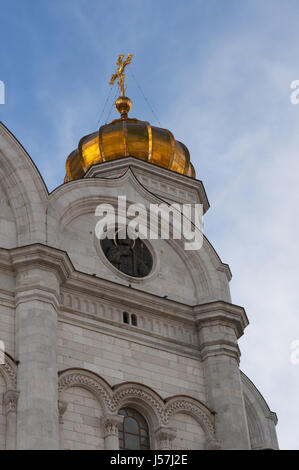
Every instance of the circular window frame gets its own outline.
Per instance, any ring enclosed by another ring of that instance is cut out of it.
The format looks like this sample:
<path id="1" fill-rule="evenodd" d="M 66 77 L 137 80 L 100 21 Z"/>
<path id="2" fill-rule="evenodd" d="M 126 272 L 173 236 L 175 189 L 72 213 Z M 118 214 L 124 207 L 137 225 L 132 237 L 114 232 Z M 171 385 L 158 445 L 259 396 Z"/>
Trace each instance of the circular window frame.
<path id="1" fill-rule="evenodd" d="M 152 257 L 152 265 L 151 270 L 149 274 L 143 277 L 137 277 L 131 276 L 121 271 L 114 266 L 108 259 L 105 255 L 101 245 L 101 239 L 98 238 L 94 231 L 94 243 L 96 251 L 105 266 L 115 274 L 119 277 L 124 279 L 130 283 L 140 284 L 151 280 L 156 277 L 159 271 L 159 259 L 157 255 L 156 251 L 151 243 L 146 239 L 142 239 L 142 241 L 146 246 L 150 253 Z M 113 225 L 108 228 L 107 233 L 115 232 L 115 226 Z M 126 225 L 118 225 L 118 230 L 126 229 Z"/>

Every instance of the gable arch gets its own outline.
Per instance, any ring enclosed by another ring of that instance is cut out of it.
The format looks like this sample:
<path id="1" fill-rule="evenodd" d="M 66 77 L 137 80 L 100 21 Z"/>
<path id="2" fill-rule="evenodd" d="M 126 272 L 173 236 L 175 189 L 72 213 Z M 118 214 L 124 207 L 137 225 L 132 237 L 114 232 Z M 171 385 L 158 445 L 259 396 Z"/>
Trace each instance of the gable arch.
<path id="1" fill-rule="evenodd" d="M 90 230 L 94 232 L 96 219 L 92 223 L 96 207 L 103 202 L 112 205 L 117 213 L 117 194 L 127 194 L 127 204 L 143 202 L 148 209 L 150 204 L 169 203 L 156 196 L 143 187 L 135 176 L 132 170 L 128 169 L 122 176 L 115 178 L 87 178 L 73 181 L 61 186 L 51 193 L 49 202 L 48 219 L 48 242 L 52 245 L 64 250 L 72 244 L 67 241 L 72 238 L 73 247 L 77 246 L 76 250 L 81 253 L 86 250 L 85 242 L 76 236 L 81 226 L 94 223 Z M 172 252 L 177 259 L 179 270 L 171 270 L 171 277 L 174 277 L 173 283 L 169 282 L 170 290 L 180 302 L 184 302 L 188 298 L 191 304 L 203 303 L 216 300 L 231 301 L 228 283 L 229 279 L 225 271 L 227 267 L 222 262 L 205 237 L 203 241 L 203 247 L 197 251 L 188 251 L 184 249 L 184 240 L 178 239 L 162 240 L 169 252 L 164 259 L 168 259 Z M 114 281 L 117 282 L 117 273 L 109 271 L 110 265 L 105 259 L 101 259 L 102 271 L 98 272 L 91 268 L 93 273 L 103 277 L 111 275 Z M 184 294 L 179 298 L 176 289 L 179 276 L 183 276 L 188 288 L 188 293 Z M 86 272 L 86 266 L 93 266 L 95 256 L 87 264 L 87 257 L 81 258 L 82 262 L 78 264 L 78 258 L 75 254 L 78 270 Z M 126 280 L 142 284 L 146 290 L 146 284 L 153 278 L 149 276 L 143 279 Z M 155 288 L 153 284 L 148 284 L 151 292 Z M 163 266 L 160 262 L 160 266 L 156 264 L 158 272 Z M 94 240 L 91 249 L 96 251 Z M 86 230 L 86 237 L 91 236 Z M 153 257 L 158 261 L 161 257 Z M 120 278 L 124 277 L 119 273 Z"/>
<path id="2" fill-rule="evenodd" d="M 30 157 L 22 146 L 8 129 L 0 122 L 0 168 L 1 188 L 5 194 L 14 216 L 16 226 L 17 240 L 18 246 L 34 242 L 45 242 L 45 206 L 48 196 L 48 192 L 44 182 L 39 172 Z"/>

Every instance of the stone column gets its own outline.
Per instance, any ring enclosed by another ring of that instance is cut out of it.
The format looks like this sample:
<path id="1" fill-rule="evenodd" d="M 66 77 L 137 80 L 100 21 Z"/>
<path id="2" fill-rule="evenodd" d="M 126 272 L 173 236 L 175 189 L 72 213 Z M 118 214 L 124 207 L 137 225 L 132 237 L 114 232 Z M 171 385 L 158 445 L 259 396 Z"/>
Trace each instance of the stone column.
<path id="1" fill-rule="evenodd" d="M 60 285 L 71 271 L 72 267 L 66 253 L 36 243 L 25 247 L 17 248 L 11 251 L 12 262 L 16 273 L 16 356 L 19 362 L 17 383 L 20 393 L 18 402 L 17 421 L 17 449 L 59 449 L 58 395 L 57 358 L 57 317 L 60 301 Z"/>
<path id="2" fill-rule="evenodd" d="M 223 449 L 250 449 L 250 442 L 241 381 L 239 366 L 240 351 L 238 345 L 238 339 L 243 333 L 244 329 L 248 324 L 247 317 L 243 308 L 224 302 L 220 301 L 196 306 L 195 311 L 198 329 L 200 350 L 203 363 L 208 405 L 215 414 L 216 439 L 220 441 Z"/>
<path id="3" fill-rule="evenodd" d="M 110 414 L 106 414 L 101 421 L 103 430 L 104 440 L 104 444 L 105 450 L 119 450 L 119 434 L 118 436 L 120 426 L 123 422 L 125 416 Z"/>
<path id="4" fill-rule="evenodd" d="M 61 450 L 64 450 L 63 430 L 63 416 L 67 408 L 67 402 L 60 400 L 58 402 L 59 420 L 59 437 L 60 441 L 59 446 Z"/>
<path id="5" fill-rule="evenodd" d="M 7 390 L 3 396 L 3 400 L 4 408 L 6 416 L 6 450 L 16 450 L 16 442 L 17 420 L 17 404 L 18 400 L 19 392 L 12 390 Z"/>
<path id="6" fill-rule="evenodd" d="M 155 436 L 157 444 L 157 449 L 160 450 L 171 450 L 172 448 L 172 443 L 175 438 L 177 433 L 176 429 L 172 428 L 173 427 L 162 426 L 155 431 Z"/>

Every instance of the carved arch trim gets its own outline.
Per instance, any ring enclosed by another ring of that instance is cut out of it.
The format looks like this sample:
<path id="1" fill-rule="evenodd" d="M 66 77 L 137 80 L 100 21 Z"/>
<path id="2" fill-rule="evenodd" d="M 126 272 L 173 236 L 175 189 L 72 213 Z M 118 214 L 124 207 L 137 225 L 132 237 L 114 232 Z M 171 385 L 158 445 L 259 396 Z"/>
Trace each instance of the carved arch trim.
<path id="1" fill-rule="evenodd" d="M 6 353 L 5 354 L 5 360 L 4 364 L 0 364 L 0 373 L 3 377 L 5 381 L 6 384 L 7 390 L 16 390 L 17 382 L 17 365 L 12 357 Z"/>
<path id="2" fill-rule="evenodd" d="M 214 416 L 210 410 L 198 400 L 194 399 L 194 398 L 182 395 L 182 396 L 169 397 L 166 402 L 164 413 L 165 424 L 168 424 L 170 419 L 177 413 L 181 412 L 188 414 L 194 418 L 202 428 L 204 431 L 208 440 L 212 441 L 216 440 L 215 435 Z"/>
<path id="3" fill-rule="evenodd" d="M 207 442 L 209 446 L 219 447 L 215 436 L 214 417 L 213 413 L 202 403 L 194 398 L 182 395 L 170 397 L 164 400 L 161 396 L 148 386 L 134 382 L 127 382 L 116 385 L 112 387 L 102 378 L 93 372 L 83 369 L 68 369 L 60 372 L 59 377 L 58 386 L 60 394 L 69 388 L 77 386 L 85 388 L 93 393 L 102 405 L 106 413 L 111 413 L 116 415 L 121 408 L 129 405 L 134 406 L 134 403 L 140 410 L 144 410 L 151 415 L 151 422 L 157 428 L 163 426 L 167 426 L 172 416 L 179 412 L 181 412 L 191 415 L 199 424 L 205 433 Z"/>
<path id="4" fill-rule="evenodd" d="M 58 388 L 60 394 L 61 394 L 71 387 L 76 387 L 76 386 L 84 388 L 93 393 L 100 403 L 105 411 L 111 410 L 111 403 L 113 399 L 113 395 L 112 390 L 110 386 L 106 381 L 96 374 L 87 370 L 78 368 L 78 369 L 71 368 L 63 371 L 59 373 Z"/>
<path id="5" fill-rule="evenodd" d="M 141 412 L 145 412 L 150 420 L 153 426 L 157 428 L 163 424 L 163 420 L 165 404 L 162 398 L 151 388 L 142 384 L 134 382 L 127 382 L 125 383 L 119 384 L 113 387 L 113 411 L 117 412 L 122 408 L 126 406 L 132 406 L 135 404 Z"/>

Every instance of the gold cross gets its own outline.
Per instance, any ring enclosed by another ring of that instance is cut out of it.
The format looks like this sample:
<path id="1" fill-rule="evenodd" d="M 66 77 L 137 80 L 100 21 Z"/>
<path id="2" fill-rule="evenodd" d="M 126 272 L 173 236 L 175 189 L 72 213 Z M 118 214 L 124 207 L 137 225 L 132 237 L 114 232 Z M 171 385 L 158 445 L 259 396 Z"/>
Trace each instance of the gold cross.
<path id="1" fill-rule="evenodd" d="M 109 84 L 113 85 L 116 79 L 118 78 L 118 82 L 117 83 L 120 89 L 121 95 L 121 96 L 125 96 L 125 94 L 127 87 L 124 86 L 125 75 L 124 71 L 126 66 L 130 64 L 133 54 L 128 54 L 127 58 L 123 61 L 124 55 L 119 55 L 117 62 L 116 61 L 117 68 L 116 72 L 112 75 Z"/>

